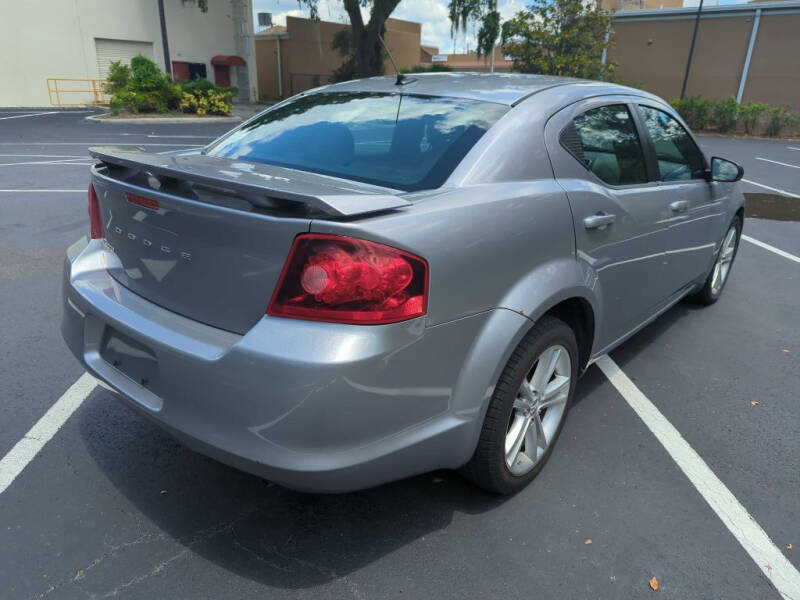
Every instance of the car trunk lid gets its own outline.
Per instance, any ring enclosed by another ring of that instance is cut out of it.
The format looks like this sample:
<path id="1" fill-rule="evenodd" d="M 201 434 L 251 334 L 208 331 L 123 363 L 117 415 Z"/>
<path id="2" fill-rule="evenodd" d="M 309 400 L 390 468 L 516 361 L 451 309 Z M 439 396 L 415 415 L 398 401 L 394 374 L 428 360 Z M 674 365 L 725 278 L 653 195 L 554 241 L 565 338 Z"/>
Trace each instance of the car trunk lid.
<path id="1" fill-rule="evenodd" d="M 188 317 L 230 331 L 245 333 L 263 316 L 295 235 L 309 230 L 312 217 L 347 218 L 408 206 L 409 202 L 381 188 L 293 170 L 195 154 L 160 155 L 129 148 L 92 148 L 89 153 L 102 162 L 93 168 L 93 185 L 97 194 L 106 242 L 116 257 L 109 262 L 109 273 L 121 284 L 158 305 Z"/>

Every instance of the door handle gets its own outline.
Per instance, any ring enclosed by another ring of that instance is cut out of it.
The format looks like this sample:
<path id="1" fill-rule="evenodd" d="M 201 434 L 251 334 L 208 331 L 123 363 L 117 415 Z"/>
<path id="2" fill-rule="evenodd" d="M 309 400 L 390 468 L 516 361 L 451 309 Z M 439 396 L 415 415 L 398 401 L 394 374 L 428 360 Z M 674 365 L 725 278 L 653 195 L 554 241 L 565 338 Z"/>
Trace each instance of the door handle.
<path id="1" fill-rule="evenodd" d="M 602 212 L 598 212 L 597 214 L 584 218 L 584 225 L 586 229 L 603 229 L 612 224 L 615 220 L 615 215 Z"/>
<path id="2" fill-rule="evenodd" d="M 689 206 L 689 202 L 686 200 L 680 200 L 672 202 L 669 206 L 673 212 L 686 212 Z"/>

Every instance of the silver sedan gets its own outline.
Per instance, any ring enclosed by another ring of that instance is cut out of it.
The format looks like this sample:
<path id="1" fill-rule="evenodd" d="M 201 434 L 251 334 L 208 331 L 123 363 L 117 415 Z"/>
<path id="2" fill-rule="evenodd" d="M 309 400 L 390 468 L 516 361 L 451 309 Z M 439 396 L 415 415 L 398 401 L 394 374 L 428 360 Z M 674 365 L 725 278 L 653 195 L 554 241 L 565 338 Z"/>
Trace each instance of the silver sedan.
<path id="1" fill-rule="evenodd" d="M 224 462 L 298 490 L 336 492 L 362 488 L 440 468 L 460 469 L 477 484 L 496 493 L 511 493 L 525 486 L 545 464 L 564 424 L 579 376 L 587 366 L 685 297 L 707 305 L 719 299 L 734 260 L 743 223 L 743 197 L 736 186 L 742 168 L 724 159 L 704 156 L 684 122 L 664 101 L 646 92 L 606 83 L 528 75 L 444 73 L 359 80 L 308 91 L 274 106 L 199 151 L 152 155 L 133 147 L 97 147 L 89 192 L 90 235 L 69 248 L 64 273 L 63 335 L 75 357 L 127 403 L 190 446 Z"/>

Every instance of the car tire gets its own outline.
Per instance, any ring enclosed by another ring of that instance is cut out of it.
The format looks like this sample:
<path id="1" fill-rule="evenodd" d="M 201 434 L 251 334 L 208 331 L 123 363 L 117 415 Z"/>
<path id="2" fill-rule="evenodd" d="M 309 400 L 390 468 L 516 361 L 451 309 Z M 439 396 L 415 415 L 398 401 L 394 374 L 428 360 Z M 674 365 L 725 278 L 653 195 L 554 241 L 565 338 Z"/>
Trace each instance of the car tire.
<path id="1" fill-rule="evenodd" d="M 724 235 L 711 270 L 702 288 L 697 292 L 689 297 L 691 301 L 704 306 L 714 304 L 719 298 L 729 277 L 732 266 L 738 250 L 742 226 L 741 218 L 737 215 L 733 220 Z"/>
<path id="2" fill-rule="evenodd" d="M 540 471 L 549 457 L 560 433 L 573 398 L 578 374 L 578 351 L 575 333 L 566 323 L 552 316 L 546 315 L 536 322 L 511 355 L 499 379 L 488 407 L 475 453 L 462 471 L 468 479 L 488 491 L 499 494 L 515 493 L 527 485 Z M 514 455 L 514 447 L 521 436 L 523 440 Z M 546 367 L 542 374 L 537 373 L 542 364 Z M 529 418 L 527 433 L 522 429 Z M 545 440 L 545 447 L 540 447 L 541 440 Z M 560 387 L 560 391 L 555 395 L 555 390 Z M 550 373 L 551 363 L 555 365 Z M 570 381 L 563 381 L 567 375 Z"/>

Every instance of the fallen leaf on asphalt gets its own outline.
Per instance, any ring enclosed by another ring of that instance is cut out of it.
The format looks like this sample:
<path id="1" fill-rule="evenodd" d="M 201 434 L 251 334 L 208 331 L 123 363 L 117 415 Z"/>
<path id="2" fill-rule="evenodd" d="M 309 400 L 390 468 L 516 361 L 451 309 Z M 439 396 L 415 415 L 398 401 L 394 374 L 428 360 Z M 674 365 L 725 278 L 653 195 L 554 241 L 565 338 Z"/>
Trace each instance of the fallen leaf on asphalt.
<path id="1" fill-rule="evenodd" d="M 586 539 L 584 542 L 585 545 L 590 545 L 594 542 L 590 539 Z"/>
<path id="2" fill-rule="evenodd" d="M 659 588 L 659 583 L 656 577 L 654 576 L 649 580 L 649 584 L 652 590 L 657 591 Z"/>
<path id="3" fill-rule="evenodd" d="M 788 544 L 787 544 L 786 548 L 787 550 L 791 550 L 793 547 L 794 546 L 790 543 Z"/>
<path id="4" fill-rule="evenodd" d="M 788 349 L 782 349 L 782 352 L 785 354 L 790 354 L 790 350 Z"/>
<path id="5" fill-rule="evenodd" d="M 768 571 L 770 571 L 772 570 L 772 566 L 769 564 L 767 564 L 762 567 Z"/>
<path id="6" fill-rule="evenodd" d="M 759 401 L 757 401 L 753 400 L 755 401 L 751 401 L 751 406 L 757 406 L 759 405 Z"/>

